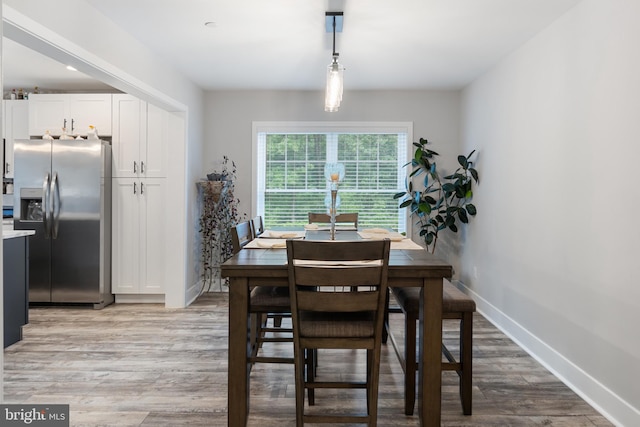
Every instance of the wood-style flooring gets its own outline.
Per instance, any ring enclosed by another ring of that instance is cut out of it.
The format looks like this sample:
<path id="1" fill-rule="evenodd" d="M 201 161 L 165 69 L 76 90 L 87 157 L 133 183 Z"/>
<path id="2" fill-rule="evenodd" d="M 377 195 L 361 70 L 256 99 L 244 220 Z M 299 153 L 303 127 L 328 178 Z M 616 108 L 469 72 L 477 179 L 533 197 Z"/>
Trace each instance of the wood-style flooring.
<path id="1" fill-rule="evenodd" d="M 30 324 L 24 328 L 24 340 L 4 350 L 4 403 L 70 404 L 71 426 L 226 426 L 227 387 L 228 295 L 224 293 L 208 293 L 186 309 L 168 309 L 156 304 L 116 304 L 101 310 L 73 307 L 39 307 L 30 309 Z M 611 426 L 609 422 L 476 312 L 474 322 L 474 367 L 473 416 L 462 416 L 455 373 L 443 372 L 442 426 Z M 249 425 L 259 427 L 283 427 L 295 425 L 295 409 L 293 365 L 257 364 L 251 374 L 251 405 Z M 383 346 L 378 426 L 419 426 L 418 416 L 405 416 L 403 412 L 402 372 L 391 345 Z M 360 355 L 320 352 L 319 375 L 344 369 L 344 372 L 362 372 L 365 360 Z M 316 410 L 335 410 L 349 405 L 364 408 L 364 395 L 320 390 L 316 393 Z M 402 314 L 391 314 L 395 337 L 402 339 Z M 455 341 L 454 325 L 445 323 L 445 340 L 453 346 Z M 264 344 L 277 347 L 274 352 L 290 352 L 290 344 Z"/>

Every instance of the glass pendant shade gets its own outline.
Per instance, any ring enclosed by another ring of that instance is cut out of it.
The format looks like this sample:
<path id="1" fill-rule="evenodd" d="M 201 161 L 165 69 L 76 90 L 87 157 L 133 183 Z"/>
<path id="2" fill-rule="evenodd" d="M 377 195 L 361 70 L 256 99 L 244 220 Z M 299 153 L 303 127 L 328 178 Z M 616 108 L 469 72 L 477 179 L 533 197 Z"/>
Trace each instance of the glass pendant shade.
<path id="1" fill-rule="evenodd" d="M 343 87 L 343 74 L 344 68 L 337 61 L 337 57 L 334 55 L 333 62 L 328 66 L 327 75 L 327 80 L 325 100 L 325 111 L 330 112 L 337 112 L 342 99 Z"/>

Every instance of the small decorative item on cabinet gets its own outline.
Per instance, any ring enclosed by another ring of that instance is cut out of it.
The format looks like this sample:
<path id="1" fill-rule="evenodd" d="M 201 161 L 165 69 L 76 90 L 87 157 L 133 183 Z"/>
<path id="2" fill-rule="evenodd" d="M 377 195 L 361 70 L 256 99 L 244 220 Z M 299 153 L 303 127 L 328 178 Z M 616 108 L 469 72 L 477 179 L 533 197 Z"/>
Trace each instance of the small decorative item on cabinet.
<path id="1" fill-rule="evenodd" d="M 197 181 L 199 195 L 200 213 L 199 227 L 200 239 L 199 243 L 201 255 L 200 276 L 202 281 L 201 292 L 211 292 L 214 281 L 218 281 L 220 292 L 223 288 L 219 266 L 231 256 L 233 252 L 230 230 L 240 221 L 246 219 L 247 215 L 239 213 L 238 208 L 239 201 L 234 194 L 234 182 L 236 178 L 236 164 L 224 155 L 222 163 L 222 171 L 207 174 L 207 180 Z M 231 162 L 231 171 L 227 168 Z"/>
<path id="2" fill-rule="evenodd" d="M 97 132 L 97 130 L 93 125 L 89 125 L 89 129 L 87 133 L 87 139 L 90 140 L 95 140 L 99 139 Z"/>

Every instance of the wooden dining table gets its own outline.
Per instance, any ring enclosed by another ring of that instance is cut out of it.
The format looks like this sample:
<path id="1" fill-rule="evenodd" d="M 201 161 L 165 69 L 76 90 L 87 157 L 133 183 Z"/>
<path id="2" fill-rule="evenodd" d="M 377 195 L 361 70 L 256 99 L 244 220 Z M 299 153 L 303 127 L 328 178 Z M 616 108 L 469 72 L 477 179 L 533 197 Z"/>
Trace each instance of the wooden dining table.
<path id="1" fill-rule="evenodd" d="M 221 276 L 229 278 L 229 340 L 228 363 L 228 427 L 244 427 L 247 423 L 250 406 L 250 364 L 248 360 L 250 353 L 250 332 L 249 297 L 250 289 L 255 286 L 288 286 L 287 256 L 285 248 L 259 248 L 242 250 L 221 265 Z M 398 287 L 420 287 L 422 292 L 419 328 L 419 350 L 418 411 L 422 426 L 440 426 L 441 414 L 441 356 L 443 279 L 452 277 L 452 266 L 422 249 L 394 249 L 392 241 L 388 272 L 388 285 Z"/>

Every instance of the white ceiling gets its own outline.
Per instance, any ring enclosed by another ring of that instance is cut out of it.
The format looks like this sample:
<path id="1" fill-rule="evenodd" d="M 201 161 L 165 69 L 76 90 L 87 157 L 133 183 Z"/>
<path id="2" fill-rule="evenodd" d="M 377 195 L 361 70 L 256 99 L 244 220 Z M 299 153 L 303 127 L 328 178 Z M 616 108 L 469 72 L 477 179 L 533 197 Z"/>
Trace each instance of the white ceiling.
<path id="1" fill-rule="evenodd" d="M 455 88 L 463 87 L 559 17 L 581 0 L 248 0 L 86 0 L 204 89 L 323 89 L 326 69 L 331 60 L 332 34 L 325 31 L 325 11 L 344 11 L 344 30 L 336 37 L 336 51 L 340 53 L 340 63 L 345 66 L 345 90 Z M 31 65 L 37 55 L 28 54 L 7 42 L 5 37 L 4 66 L 5 88 L 55 85 L 69 87 L 96 84 L 86 77 L 60 70 L 52 65 L 37 68 Z M 213 28 L 203 26 L 206 21 L 216 22 Z M 33 72 L 35 68 L 47 73 Z"/>

